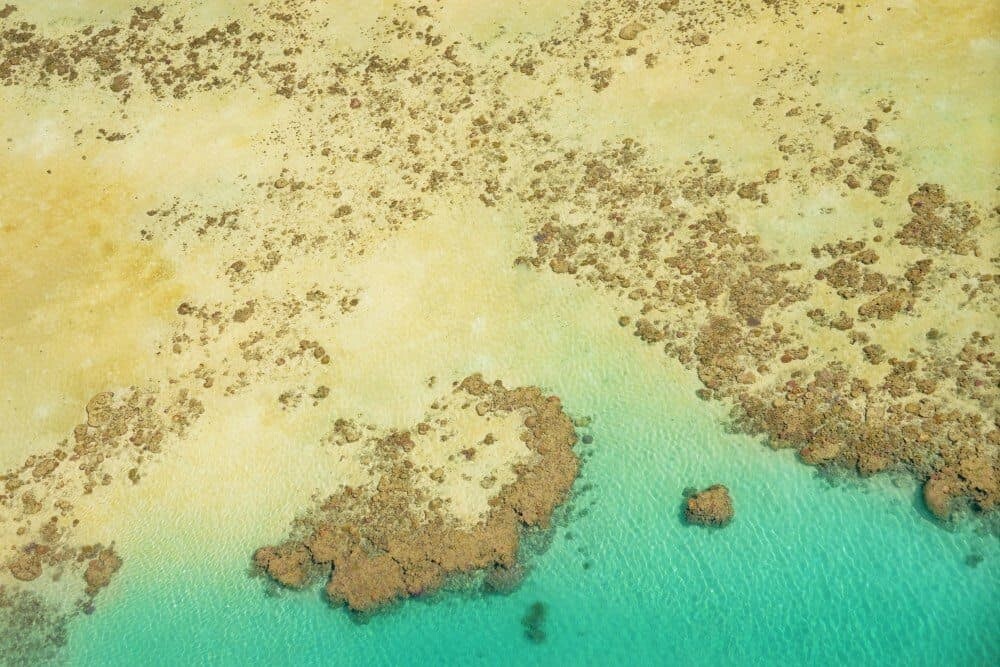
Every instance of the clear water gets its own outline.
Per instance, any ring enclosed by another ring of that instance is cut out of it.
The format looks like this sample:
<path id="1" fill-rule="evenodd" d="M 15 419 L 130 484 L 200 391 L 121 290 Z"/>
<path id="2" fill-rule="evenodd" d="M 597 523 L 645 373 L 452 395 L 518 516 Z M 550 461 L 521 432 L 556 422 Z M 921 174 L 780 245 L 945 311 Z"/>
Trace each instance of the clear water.
<path id="1" fill-rule="evenodd" d="M 63 661 L 87 665 L 180 664 L 497 665 L 706 664 L 844 664 L 985 665 L 1000 662 L 1000 635 L 996 621 L 1000 603 L 1000 549 L 996 539 L 966 528 L 949 532 L 937 527 L 915 507 L 916 488 L 888 480 L 833 486 L 786 453 L 775 453 L 746 438 L 725 433 L 712 411 L 641 360 L 649 357 L 624 355 L 596 365 L 594 359 L 544 370 L 553 376 L 547 388 L 560 394 L 571 411 L 592 416 L 593 451 L 582 477 L 571 520 L 559 528 L 521 589 L 508 597 L 446 594 L 429 601 L 410 601 L 361 625 L 323 601 L 320 591 L 266 597 L 262 581 L 246 576 L 247 553 L 219 553 L 210 561 L 166 562 L 149 552 L 123 570 L 114 593 L 93 615 L 75 624 Z M 716 531 L 684 526 L 679 516 L 683 488 L 724 481 L 733 491 L 738 516 L 728 528 Z M 546 641 L 536 645 L 525 638 L 520 618 L 535 600 L 547 604 Z M 970 553 L 984 556 L 976 568 L 965 563 Z"/>

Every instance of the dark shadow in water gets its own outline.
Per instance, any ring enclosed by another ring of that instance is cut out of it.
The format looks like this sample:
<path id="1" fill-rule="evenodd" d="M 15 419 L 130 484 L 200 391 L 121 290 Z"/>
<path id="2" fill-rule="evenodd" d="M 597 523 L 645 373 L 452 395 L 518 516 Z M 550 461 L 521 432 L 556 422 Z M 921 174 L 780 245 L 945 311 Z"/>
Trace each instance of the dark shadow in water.
<path id="1" fill-rule="evenodd" d="M 524 631 L 525 637 L 533 643 L 538 644 L 543 643 L 546 638 L 546 634 L 544 630 L 544 625 L 547 612 L 547 606 L 542 601 L 537 601 L 529 606 L 521 621 Z"/>

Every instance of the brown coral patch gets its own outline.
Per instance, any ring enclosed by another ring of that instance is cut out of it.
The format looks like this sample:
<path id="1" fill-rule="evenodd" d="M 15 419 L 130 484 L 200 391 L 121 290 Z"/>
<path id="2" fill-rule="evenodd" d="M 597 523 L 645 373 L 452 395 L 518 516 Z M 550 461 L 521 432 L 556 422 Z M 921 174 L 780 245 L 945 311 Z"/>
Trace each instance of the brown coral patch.
<path id="1" fill-rule="evenodd" d="M 995 464 L 981 457 L 960 460 L 957 466 L 943 468 L 930 477 L 924 485 L 923 495 L 926 506 L 938 519 L 947 520 L 951 517 L 960 499 L 965 499 L 973 504 L 978 511 L 988 511 L 996 507 L 1000 501 L 1000 486 Z"/>
<path id="2" fill-rule="evenodd" d="M 925 183 L 907 198 L 913 215 L 910 221 L 896 233 L 896 237 L 904 245 L 918 246 L 927 249 L 933 248 L 957 254 L 967 254 L 974 251 L 976 247 L 974 240 L 970 236 L 971 231 L 981 223 L 980 219 L 968 202 L 949 202 L 943 186 Z"/>
<path id="3" fill-rule="evenodd" d="M 89 563 L 84 573 L 84 578 L 87 585 L 86 592 L 92 596 L 109 584 L 112 577 L 120 568 L 122 563 L 121 558 L 115 553 L 114 548 L 110 547 L 101 550 Z"/>
<path id="4" fill-rule="evenodd" d="M 692 494 L 686 499 L 684 509 L 686 520 L 692 524 L 721 527 L 727 525 L 732 520 L 734 513 L 732 501 L 727 488 L 720 484 L 715 484 L 699 492 Z"/>
<path id="5" fill-rule="evenodd" d="M 31 581 L 41 576 L 42 570 L 42 564 L 40 558 L 34 552 L 21 554 L 17 557 L 9 564 L 9 568 L 13 576 L 17 579 L 23 581 Z"/>
<path id="6" fill-rule="evenodd" d="M 566 498 L 580 466 L 572 449 L 577 436 L 557 397 L 546 397 L 536 386 L 507 389 L 499 382 L 488 384 L 478 373 L 463 380 L 455 391 L 480 418 L 494 413 L 518 411 L 524 415 L 522 438 L 532 454 L 530 462 L 515 465 L 516 478 L 490 499 L 488 513 L 475 525 L 460 524 L 414 484 L 415 466 L 408 456 L 415 446 L 408 432 L 392 431 L 373 445 L 381 455 L 377 468 L 381 474 L 374 488 L 347 488 L 331 496 L 302 523 L 302 534 L 276 547 L 263 547 L 254 554 L 254 564 L 278 582 L 294 588 L 305 585 L 309 570 L 326 568 L 330 575 L 325 590 L 331 601 L 345 604 L 353 610 L 367 612 L 398 599 L 430 593 L 440 588 L 449 575 L 488 569 L 494 579 L 516 568 L 520 527 L 547 527 L 554 510 Z"/>

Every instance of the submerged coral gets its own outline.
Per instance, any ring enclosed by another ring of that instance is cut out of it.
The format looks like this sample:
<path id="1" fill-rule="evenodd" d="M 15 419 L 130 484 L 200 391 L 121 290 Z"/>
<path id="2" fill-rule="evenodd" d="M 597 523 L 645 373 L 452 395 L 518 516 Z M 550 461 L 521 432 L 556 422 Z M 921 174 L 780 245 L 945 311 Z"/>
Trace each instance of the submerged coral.
<path id="1" fill-rule="evenodd" d="M 529 606 L 521 621 L 524 631 L 525 636 L 530 642 L 538 644 L 544 642 L 546 638 L 546 633 L 544 628 L 547 612 L 547 606 L 542 601 L 538 601 Z"/>
<path id="2" fill-rule="evenodd" d="M 31 591 L 9 588 L 0 584 L 0 659 L 4 664 L 19 665 L 36 665 L 45 663 L 56 657 L 60 648 L 66 644 L 68 636 L 67 624 L 70 616 Z"/>

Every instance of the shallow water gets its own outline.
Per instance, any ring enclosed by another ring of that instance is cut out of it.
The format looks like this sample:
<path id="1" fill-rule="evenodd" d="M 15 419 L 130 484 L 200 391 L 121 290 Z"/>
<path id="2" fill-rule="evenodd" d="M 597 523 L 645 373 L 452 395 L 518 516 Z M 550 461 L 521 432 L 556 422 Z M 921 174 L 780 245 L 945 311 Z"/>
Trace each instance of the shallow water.
<path id="1" fill-rule="evenodd" d="M 724 433 L 712 415 L 641 355 L 604 360 L 583 354 L 575 368 L 551 367 L 552 385 L 570 410 L 591 416 L 594 441 L 577 489 L 570 521 L 558 527 L 548 549 L 532 558 L 533 570 L 521 589 L 508 597 L 443 593 L 431 600 L 408 602 L 361 625 L 322 600 L 319 591 L 266 598 L 263 582 L 246 576 L 246 553 L 215 554 L 213 560 L 164 561 L 154 552 L 135 556 L 106 606 L 74 627 L 65 657 L 74 664 L 337 664 L 914 664 L 988 664 L 1000 657 L 1000 639 L 993 623 L 1000 599 L 1000 551 L 996 539 L 969 530 L 943 531 L 914 508 L 916 490 L 909 484 L 874 483 L 833 486 L 787 455 L 774 453 L 743 437 Z M 737 518 L 723 531 L 684 526 L 679 517 L 683 487 L 704 485 L 723 479 L 733 492 Z M 526 640 L 520 619 L 535 600 L 547 604 L 543 644 Z M 970 553 L 984 556 L 976 568 L 965 564 Z"/>

